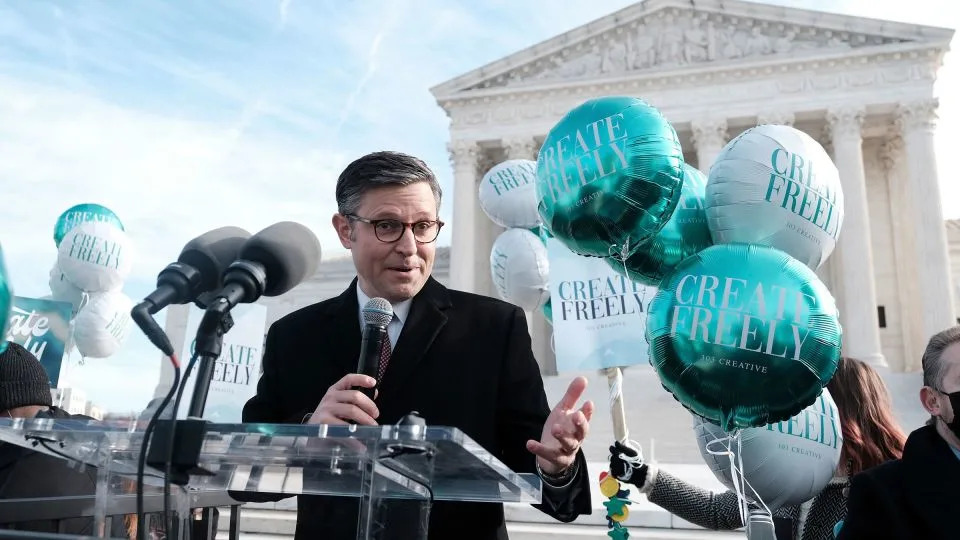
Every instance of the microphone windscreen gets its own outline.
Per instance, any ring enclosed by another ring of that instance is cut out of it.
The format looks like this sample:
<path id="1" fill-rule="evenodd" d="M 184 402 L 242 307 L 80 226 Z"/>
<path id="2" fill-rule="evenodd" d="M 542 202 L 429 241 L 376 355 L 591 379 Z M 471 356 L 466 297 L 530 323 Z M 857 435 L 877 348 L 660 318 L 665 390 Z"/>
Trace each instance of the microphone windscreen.
<path id="1" fill-rule="evenodd" d="M 373 325 L 384 328 L 388 326 L 392 319 L 394 314 L 392 306 L 388 300 L 378 297 L 369 300 L 363 308 L 362 313 L 363 319 L 366 325 Z"/>
<path id="2" fill-rule="evenodd" d="M 316 236 L 304 225 L 293 222 L 279 222 L 264 229 L 251 237 L 240 250 L 239 258 L 260 263 L 264 266 L 266 273 L 266 286 L 263 296 L 275 296 L 285 293 L 315 273 L 319 264 L 321 253 L 320 244 Z"/>
<path id="3" fill-rule="evenodd" d="M 200 291 L 210 291 L 222 287 L 222 274 L 228 266 L 238 258 L 240 250 L 244 244 L 251 236 L 250 232 L 237 227 L 227 226 L 209 231 L 191 240 L 185 245 L 178 258 L 178 262 L 188 265 L 199 271 L 201 278 Z"/>

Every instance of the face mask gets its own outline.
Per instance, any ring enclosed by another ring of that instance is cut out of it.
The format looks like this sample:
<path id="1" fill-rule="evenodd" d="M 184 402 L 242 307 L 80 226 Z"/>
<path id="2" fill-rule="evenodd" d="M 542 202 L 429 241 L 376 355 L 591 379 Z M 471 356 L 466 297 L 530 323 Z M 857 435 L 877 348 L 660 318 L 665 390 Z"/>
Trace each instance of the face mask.
<path id="1" fill-rule="evenodd" d="M 947 393 L 941 391 L 941 393 L 948 397 L 950 400 L 954 415 L 952 422 L 948 423 L 944 422 L 950 430 L 960 439 L 960 391 L 951 393 Z"/>

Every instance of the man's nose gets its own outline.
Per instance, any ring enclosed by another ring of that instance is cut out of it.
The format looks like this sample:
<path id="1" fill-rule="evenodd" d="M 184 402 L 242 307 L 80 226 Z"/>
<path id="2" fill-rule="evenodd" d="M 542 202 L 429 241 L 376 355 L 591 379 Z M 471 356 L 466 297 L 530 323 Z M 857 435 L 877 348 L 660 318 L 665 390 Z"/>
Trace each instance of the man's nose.
<path id="1" fill-rule="evenodd" d="M 414 233 L 411 227 L 405 227 L 400 239 L 396 243 L 396 250 L 402 254 L 407 255 L 415 254 L 417 250 L 417 245 Z"/>

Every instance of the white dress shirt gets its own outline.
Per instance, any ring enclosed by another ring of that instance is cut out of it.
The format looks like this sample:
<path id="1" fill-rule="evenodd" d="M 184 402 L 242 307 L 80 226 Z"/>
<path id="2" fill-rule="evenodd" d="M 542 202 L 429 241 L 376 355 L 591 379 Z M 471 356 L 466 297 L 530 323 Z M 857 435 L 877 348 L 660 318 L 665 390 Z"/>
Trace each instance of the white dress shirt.
<path id="1" fill-rule="evenodd" d="M 397 341 L 400 335 L 404 324 L 409 314 L 412 299 L 409 299 L 392 305 L 394 316 L 387 328 L 388 337 L 391 344 L 391 350 L 395 349 Z M 361 332 L 365 324 L 362 312 L 364 306 L 370 301 L 370 297 L 363 292 L 358 282 L 356 289 L 359 307 L 358 312 Z"/>

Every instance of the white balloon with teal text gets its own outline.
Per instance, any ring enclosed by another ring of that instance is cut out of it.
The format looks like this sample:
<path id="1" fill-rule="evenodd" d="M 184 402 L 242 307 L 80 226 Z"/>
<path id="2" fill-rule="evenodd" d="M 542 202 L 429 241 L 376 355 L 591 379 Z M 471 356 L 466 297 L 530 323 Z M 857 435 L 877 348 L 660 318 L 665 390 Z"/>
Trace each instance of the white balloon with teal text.
<path id="1" fill-rule="evenodd" d="M 844 200 L 838 170 L 822 146 L 807 134 L 791 126 L 777 125 L 761 125 L 745 131 L 726 145 L 711 167 L 706 188 L 705 205 L 708 227 L 715 244 L 748 243 L 777 248 L 815 270 L 823 264 L 834 249 L 841 230 L 844 213 Z"/>
<path id="2" fill-rule="evenodd" d="M 528 230 L 518 228 L 505 230 L 495 241 L 491 251 L 490 261 L 492 278 L 498 293 L 501 298 L 518 306 L 527 311 L 539 310 L 550 298 L 548 282 L 549 266 L 547 251 L 539 237 Z"/>
<path id="3" fill-rule="evenodd" d="M 539 225 L 541 221 L 538 211 L 538 200 L 536 191 L 537 165 L 535 161 L 519 159 L 513 159 L 500 163 L 489 170 L 483 177 L 479 186 L 479 194 L 480 206 L 489 218 L 503 228 L 532 228 Z"/>
<path id="4" fill-rule="evenodd" d="M 59 247 L 57 264 L 66 279 L 80 289 L 89 293 L 119 290 L 132 269 L 133 250 L 128 235 L 123 231 L 107 223 L 91 221 L 80 224 L 71 229 L 63 239 Z"/>
<path id="5" fill-rule="evenodd" d="M 735 442 L 730 446 L 738 464 L 742 461 L 742 475 L 750 486 L 746 493 L 748 500 L 760 499 L 772 510 L 786 506 L 800 504 L 815 497 L 835 475 L 843 445 L 841 425 L 836 405 L 828 390 L 824 388 L 820 397 L 811 405 L 787 421 L 741 430 L 739 448 Z M 694 428 L 701 455 L 718 480 L 730 489 L 734 488 L 730 457 L 722 454 L 726 451 L 726 439 L 732 434 L 694 414 Z"/>
<path id="6" fill-rule="evenodd" d="M 67 302 L 72 305 L 72 311 L 71 316 L 75 317 L 79 311 L 85 305 L 90 295 L 69 281 L 60 269 L 58 265 L 54 264 L 50 271 L 48 283 L 51 291 L 51 299 L 56 301 Z"/>
<path id="7" fill-rule="evenodd" d="M 122 347 L 132 329 L 132 320 L 130 313 L 133 306 L 132 300 L 121 292 L 116 291 L 92 295 L 89 302 L 75 317 L 73 335 L 76 347 L 82 356 L 92 358 L 106 358 L 112 356 Z"/>

